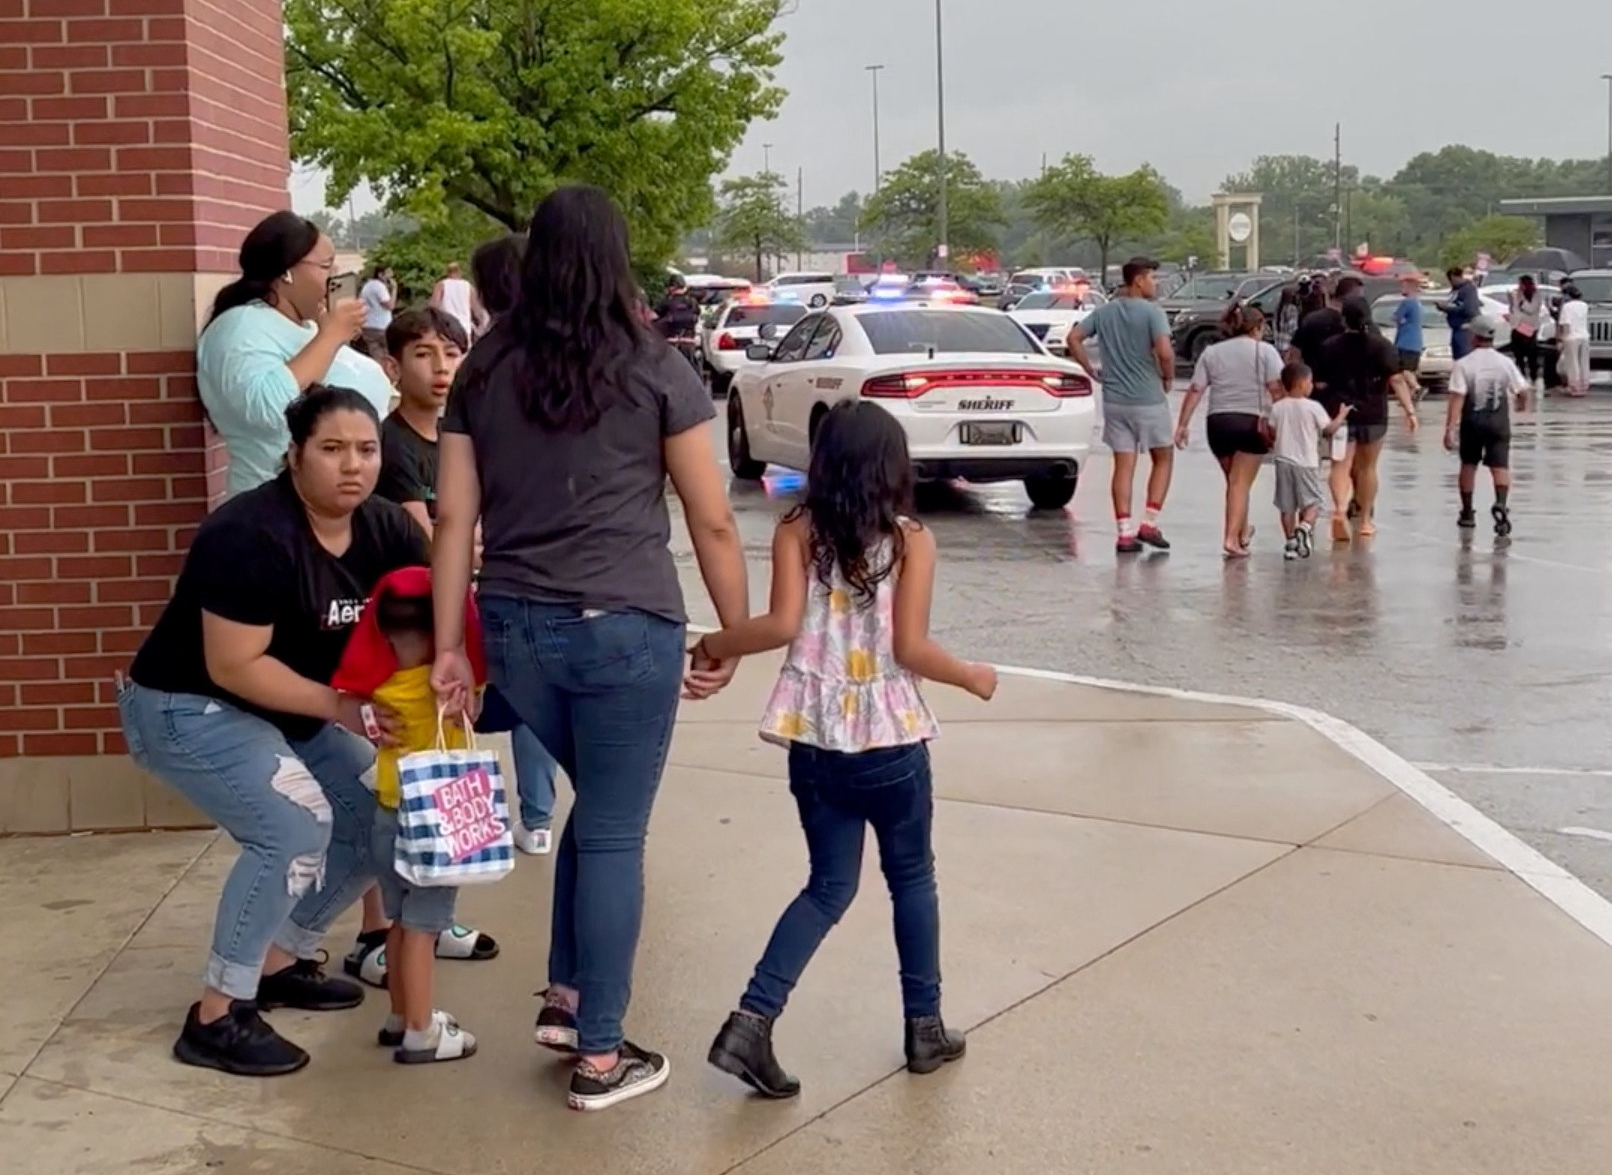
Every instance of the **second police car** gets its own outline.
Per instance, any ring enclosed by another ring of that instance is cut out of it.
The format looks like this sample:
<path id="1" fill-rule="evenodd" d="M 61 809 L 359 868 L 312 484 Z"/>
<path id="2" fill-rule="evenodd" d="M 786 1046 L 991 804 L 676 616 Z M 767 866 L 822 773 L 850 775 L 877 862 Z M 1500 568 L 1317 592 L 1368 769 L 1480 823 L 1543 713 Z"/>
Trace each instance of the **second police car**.
<path id="1" fill-rule="evenodd" d="M 906 431 L 916 474 L 923 480 L 959 478 L 978 483 L 1021 481 L 1036 508 L 1060 509 L 1070 501 L 1090 450 L 1096 414 L 1094 381 L 1078 364 L 1051 356 L 1022 326 L 997 311 L 960 306 L 906 301 L 826 308 L 808 314 L 786 332 L 766 326 L 747 352 L 748 363 L 736 372 L 726 411 L 730 467 L 739 479 L 760 479 L 769 463 L 804 472 L 809 466 L 812 439 L 821 419 L 838 400 L 860 397 L 890 410 Z"/>

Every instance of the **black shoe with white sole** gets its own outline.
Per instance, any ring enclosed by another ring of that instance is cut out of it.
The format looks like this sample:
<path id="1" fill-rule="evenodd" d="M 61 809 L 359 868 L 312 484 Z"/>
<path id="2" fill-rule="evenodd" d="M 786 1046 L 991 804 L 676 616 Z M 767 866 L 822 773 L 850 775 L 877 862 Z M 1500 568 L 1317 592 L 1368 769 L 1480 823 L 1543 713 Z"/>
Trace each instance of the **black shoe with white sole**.
<path id="1" fill-rule="evenodd" d="M 906 1020 L 905 1047 L 908 1071 L 918 1074 L 931 1073 L 945 1064 L 961 1059 L 966 1051 L 966 1039 L 961 1032 L 947 1029 L 939 1015 Z"/>
<path id="2" fill-rule="evenodd" d="M 565 1054 L 575 1054 L 578 1046 L 578 1036 L 576 1014 L 562 1003 L 547 1000 L 537 1016 L 534 1035 L 536 1043 L 553 1051 Z"/>
<path id="3" fill-rule="evenodd" d="M 570 1108 L 581 1111 L 602 1110 L 658 1089 L 669 1078 L 670 1066 L 666 1056 L 636 1047 L 628 1041 L 620 1045 L 616 1066 L 607 1071 L 601 1071 L 586 1062 L 579 1063 L 571 1079 L 568 1101 Z"/>
<path id="4" fill-rule="evenodd" d="M 304 1068 L 311 1060 L 307 1052 L 279 1035 L 262 1019 L 256 1004 L 251 1001 L 233 1001 L 227 1014 L 209 1024 L 202 1024 L 199 1019 L 199 1003 L 191 1006 L 181 1033 L 173 1048 L 174 1056 L 184 1064 L 218 1070 L 233 1075 L 264 1077 L 286 1075 Z"/>
<path id="5" fill-rule="evenodd" d="M 1463 510 L 1459 513 L 1457 525 L 1461 529 L 1474 529 L 1477 525 L 1475 512 L 1471 510 Z"/>
<path id="6" fill-rule="evenodd" d="M 1494 533 L 1497 538 L 1508 538 L 1513 530 L 1508 508 L 1497 503 L 1492 507 L 1491 512 L 1494 524 Z"/>

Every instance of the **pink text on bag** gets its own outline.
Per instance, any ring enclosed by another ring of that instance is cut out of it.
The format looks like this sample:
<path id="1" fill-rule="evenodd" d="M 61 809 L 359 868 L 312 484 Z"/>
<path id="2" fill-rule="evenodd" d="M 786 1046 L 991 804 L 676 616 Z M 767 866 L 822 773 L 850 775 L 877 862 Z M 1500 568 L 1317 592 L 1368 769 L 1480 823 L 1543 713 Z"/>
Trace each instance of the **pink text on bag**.
<path id="1" fill-rule="evenodd" d="M 432 794 L 438 811 L 440 834 L 448 842 L 450 859 L 457 863 L 496 843 L 506 832 L 505 823 L 498 810 L 495 785 L 485 768 L 477 766 L 462 776 L 441 784 Z"/>

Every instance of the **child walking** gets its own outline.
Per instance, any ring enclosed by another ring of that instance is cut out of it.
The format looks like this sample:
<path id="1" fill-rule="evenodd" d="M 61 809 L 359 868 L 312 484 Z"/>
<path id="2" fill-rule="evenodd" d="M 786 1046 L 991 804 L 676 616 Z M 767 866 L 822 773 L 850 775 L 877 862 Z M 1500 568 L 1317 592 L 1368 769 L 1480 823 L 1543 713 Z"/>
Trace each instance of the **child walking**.
<path id="1" fill-rule="evenodd" d="M 1299 362 L 1287 365 L 1280 374 L 1285 396 L 1272 405 L 1270 412 L 1275 437 L 1272 450 L 1275 460 L 1275 499 L 1286 541 L 1284 559 L 1291 560 L 1310 557 L 1313 547 L 1313 529 L 1322 500 L 1319 466 L 1321 438 L 1330 439 L 1342 429 L 1353 407 L 1344 403 L 1330 420 L 1325 410 L 1310 398 L 1314 381 L 1309 367 Z"/>
<path id="2" fill-rule="evenodd" d="M 790 784 L 809 851 L 809 880 L 779 921 L 744 995 L 711 1046 L 708 1061 L 769 1098 L 792 1098 L 801 1088 L 775 1058 L 771 1030 L 813 954 L 856 897 L 867 825 L 872 827 L 892 901 L 905 1021 L 905 1050 L 909 1071 L 926 1074 L 965 1054 L 965 1038 L 941 1020 L 938 908 L 931 839 L 932 785 L 927 742 L 937 734 L 936 722 L 919 690 L 920 678 L 958 686 L 988 701 L 998 681 L 993 667 L 959 661 L 927 636 L 937 551 L 932 533 L 910 517 L 913 481 L 905 434 L 893 417 L 873 403 L 845 401 L 827 413 L 814 441 L 806 501 L 781 520 L 774 537 L 770 612 L 702 639 L 694 651 L 696 664 L 790 647 L 761 725 L 761 738 L 788 747 Z"/>
<path id="3" fill-rule="evenodd" d="M 385 916 L 392 921 L 385 945 L 391 1013 L 378 1035 L 378 1044 L 394 1049 L 394 1061 L 407 1064 L 447 1061 L 472 1057 L 477 1047 L 475 1037 L 433 1004 L 434 965 L 439 935 L 455 926 L 456 888 L 414 886 L 393 868 L 401 790 L 399 760 L 402 755 L 434 749 L 440 736 L 449 749 L 463 748 L 468 741 L 462 721 L 443 723 L 429 678 L 435 654 L 430 570 L 409 566 L 381 579 L 345 650 L 332 684 L 339 690 L 371 699 L 395 713 L 403 729 L 396 746 L 381 746 L 373 771 L 377 805 L 370 846 Z M 485 679 L 475 608 L 467 606 L 467 645 L 479 682 Z"/>

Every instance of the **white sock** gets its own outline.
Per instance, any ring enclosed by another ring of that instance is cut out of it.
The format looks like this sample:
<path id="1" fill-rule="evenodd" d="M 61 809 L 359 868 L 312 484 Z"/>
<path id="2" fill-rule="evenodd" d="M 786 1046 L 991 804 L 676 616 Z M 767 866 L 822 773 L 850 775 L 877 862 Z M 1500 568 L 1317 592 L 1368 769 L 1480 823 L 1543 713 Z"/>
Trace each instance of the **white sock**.
<path id="1" fill-rule="evenodd" d="M 1126 537 L 1132 533 L 1132 520 L 1127 516 L 1117 516 L 1116 523 L 1118 535 L 1122 538 Z"/>
<path id="2" fill-rule="evenodd" d="M 438 1027 L 434 1020 L 428 1028 L 422 1030 L 406 1029 L 403 1040 L 403 1049 L 410 1051 L 421 1051 L 435 1049 L 439 1043 L 440 1035 Z"/>
<path id="3" fill-rule="evenodd" d="M 392 1013 L 388 1015 L 383 1030 L 390 1034 L 394 1034 L 406 1031 L 404 1019 L 400 1014 Z"/>

